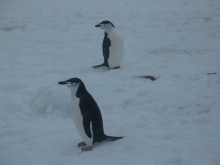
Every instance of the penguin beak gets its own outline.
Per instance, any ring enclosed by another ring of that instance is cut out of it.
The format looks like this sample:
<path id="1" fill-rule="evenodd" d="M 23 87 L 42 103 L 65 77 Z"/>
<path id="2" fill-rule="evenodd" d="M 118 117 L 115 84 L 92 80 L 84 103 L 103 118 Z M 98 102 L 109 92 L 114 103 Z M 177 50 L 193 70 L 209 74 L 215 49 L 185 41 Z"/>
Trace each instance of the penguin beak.
<path id="1" fill-rule="evenodd" d="M 98 24 L 94 26 L 97 27 L 97 28 L 101 26 L 101 24 Z"/>
<path id="2" fill-rule="evenodd" d="M 65 81 L 62 81 L 60 82 L 57 83 L 61 85 L 69 84 Z"/>

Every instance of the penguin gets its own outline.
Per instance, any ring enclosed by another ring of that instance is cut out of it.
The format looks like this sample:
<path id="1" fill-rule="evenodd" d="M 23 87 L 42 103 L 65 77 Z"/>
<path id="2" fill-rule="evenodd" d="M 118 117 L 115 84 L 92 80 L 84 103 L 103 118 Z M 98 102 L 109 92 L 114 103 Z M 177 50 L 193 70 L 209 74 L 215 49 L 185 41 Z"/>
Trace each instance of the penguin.
<path id="1" fill-rule="evenodd" d="M 107 141 L 114 141 L 122 138 L 124 137 L 118 137 L 108 136 L 104 133 L 103 122 L 101 112 L 98 106 L 98 105 L 90 93 L 87 91 L 85 86 L 82 80 L 78 78 L 71 78 L 67 80 L 59 82 L 58 84 L 67 86 L 67 87 L 71 89 L 71 99 L 72 103 L 71 108 L 71 113 L 75 126 L 79 133 L 79 134 L 84 141 L 79 143 L 77 147 L 83 147 L 81 151 L 91 151 L 94 144 L 98 142 Z"/>
<path id="2" fill-rule="evenodd" d="M 124 53 L 124 42 L 122 37 L 118 32 L 112 22 L 106 20 L 94 26 L 96 27 L 104 30 L 104 37 L 102 45 L 103 54 L 104 58 L 104 63 L 100 65 L 94 66 L 92 67 L 97 68 L 104 66 L 110 69 L 117 69 L 121 67 L 123 61 Z"/>

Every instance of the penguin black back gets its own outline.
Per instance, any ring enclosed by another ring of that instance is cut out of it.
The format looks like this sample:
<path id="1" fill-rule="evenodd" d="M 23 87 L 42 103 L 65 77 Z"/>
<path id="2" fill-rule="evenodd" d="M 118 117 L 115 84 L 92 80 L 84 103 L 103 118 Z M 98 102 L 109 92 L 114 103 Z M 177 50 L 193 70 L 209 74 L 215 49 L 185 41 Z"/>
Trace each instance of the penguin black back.
<path id="1" fill-rule="evenodd" d="M 77 97 L 80 98 L 79 107 L 80 105 L 81 112 L 85 119 L 89 121 L 89 123 L 92 122 L 93 138 L 93 143 L 98 142 L 105 140 L 105 136 L 104 132 L 103 123 L 101 112 L 96 102 L 89 92 L 86 90 L 85 86 L 82 81 L 79 89 L 76 94 Z"/>

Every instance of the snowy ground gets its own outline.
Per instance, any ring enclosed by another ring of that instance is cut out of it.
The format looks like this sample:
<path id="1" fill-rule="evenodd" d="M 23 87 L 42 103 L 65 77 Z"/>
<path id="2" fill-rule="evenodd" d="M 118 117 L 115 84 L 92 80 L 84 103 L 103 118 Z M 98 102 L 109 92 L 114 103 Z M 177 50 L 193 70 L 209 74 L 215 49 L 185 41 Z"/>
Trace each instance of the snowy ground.
<path id="1" fill-rule="evenodd" d="M 220 165 L 220 35 L 220 0 L 131 0 L 62 0 L 0 0 L 0 7 L 0 165 L 113 165 Z M 83 80 L 88 90 L 98 102 L 103 116 L 105 131 L 107 135 L 125 136 L 125 138 L 116 142 L 99 144 L 90 152 L 82 153 L 76 144 L 81 141 L 70 116 L 70 90 L 56 83 L 73 77 L 78 77 Z M 107 19 L 112 21 L 124 37 L 125 47 L 125 57 L 122 69 L 107 71 L 103 69 L 95 70 L 90 66 L 102 63 L 101 45 L 104 32 L 94 27 L 98 23 Z M 134 78 L 138 75 L 153 75 L 161 77 L 156 81 Z M 218 73 L 209 75 L 206 73 Z"/>

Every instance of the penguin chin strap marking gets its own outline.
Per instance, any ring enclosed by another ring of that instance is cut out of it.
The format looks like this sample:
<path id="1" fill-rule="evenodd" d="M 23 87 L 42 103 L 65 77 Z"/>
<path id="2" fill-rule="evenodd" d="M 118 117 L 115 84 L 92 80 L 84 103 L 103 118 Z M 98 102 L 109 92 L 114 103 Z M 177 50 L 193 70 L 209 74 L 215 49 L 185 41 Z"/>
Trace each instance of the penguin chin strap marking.
<path id="1" fill-rule="evenodd" d="M 104 29 L 106 25 L 102 24 L 100 26 L 101 29 Z"/>
<path id="2" fill-rule="evenodd" d="M 76 86 L 78 84 L 76 83 L 71 83 L 67 85 L 68 88 L 69 86 L 69 88 L 73 86 Z"/>
<path id="3" fill-rule="evenodd" d="M 100 26 L 98 27 L 104 30 L 106 26 L 107 28 L 108 24 L 99 24 Z"/>

